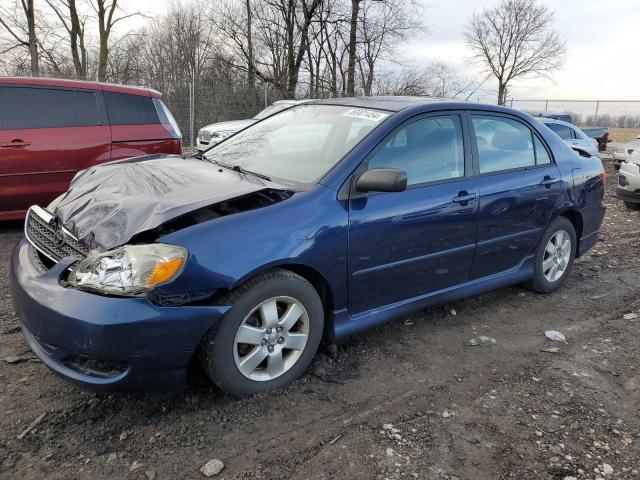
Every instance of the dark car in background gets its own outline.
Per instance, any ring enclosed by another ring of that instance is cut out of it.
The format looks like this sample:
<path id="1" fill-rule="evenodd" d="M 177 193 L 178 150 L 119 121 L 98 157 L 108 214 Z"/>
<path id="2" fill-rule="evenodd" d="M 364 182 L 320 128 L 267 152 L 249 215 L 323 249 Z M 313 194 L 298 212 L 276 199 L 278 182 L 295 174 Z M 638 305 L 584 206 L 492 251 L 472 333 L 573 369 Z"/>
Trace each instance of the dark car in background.
<path id="1" fill-rule="evenodd" d="M 34 78 L 0 77 L 0 220 L 22 218 L 31 204 L 46 205 L 56 197 L 67 190 L 70 181 L 78 171 L 99 164 L 120 159 L 158 153 L 181 154 L 181 133 L 171 114 L 161 100 L 161 93 L 151 89 L 91 82 Z"/>
<path id="2" fill-rule="evenodd" d="M 334 98 L 295 106 L 253 124 L 192 159 L 166 155 L 151 159 L 133 159 L 93 167 L 77 175 L 68 192 L 47 208 L 31 207 L 25 227 L 26 236 L 14 249 L 11 262 L 11 290 L 15 308 L 30 347 L 55 373 L 94 389 L 110 389 L 183 381 L 189 365 L 198 360 L 221 390 L 239 396 L 285 386 L 301 375 L 314 357 L 322 336 L 333 342 L 422 308 L 522 282 L 541 294 L 555 291 L 566 281 L 574 260 L 595 245 L 604 215 L 604 171 L 599 157 L 581 158 L 554 133 L 530 116 L 505 107 L 408 97 Z"/>

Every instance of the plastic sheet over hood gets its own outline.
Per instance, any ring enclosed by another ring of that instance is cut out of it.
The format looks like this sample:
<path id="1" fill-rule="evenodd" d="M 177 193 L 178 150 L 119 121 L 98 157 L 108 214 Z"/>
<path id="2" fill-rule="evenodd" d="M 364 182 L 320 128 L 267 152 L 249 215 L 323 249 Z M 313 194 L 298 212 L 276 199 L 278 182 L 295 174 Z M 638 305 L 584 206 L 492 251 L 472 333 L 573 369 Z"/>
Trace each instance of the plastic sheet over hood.
<path id="1" fill-rule="evenodd" d="M 104 251 L 123 244 L 136 234 L 156 227 L 169 220 L 199 208 L 232 198 L 255 192 L 274 185 L 255 177 L 235 172 L 195 158 L 187 159 L 178 156 L 159 155 L 138 158 L 134 160 L 100 165 L 80 172 L 71 183 L 69 190 L 55 206 L 54 212 L 59 222 L 75 234 L 88 249 Z"/>

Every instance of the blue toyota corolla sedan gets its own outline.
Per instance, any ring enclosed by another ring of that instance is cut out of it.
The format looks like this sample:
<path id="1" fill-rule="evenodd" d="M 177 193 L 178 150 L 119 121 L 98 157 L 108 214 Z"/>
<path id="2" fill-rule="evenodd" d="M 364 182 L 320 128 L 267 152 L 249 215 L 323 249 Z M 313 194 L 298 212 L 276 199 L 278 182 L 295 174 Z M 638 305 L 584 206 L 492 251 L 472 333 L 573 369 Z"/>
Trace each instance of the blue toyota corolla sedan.
<path id="1" fill-rule="evenodd" d="M 560 138 L 529 115 L 508 108 L 410 97 L 373 97 L 325 100 L 296 106 L 256 123 L 205 152 L 201 158 L 158 155 L 105 164 L 82 171 L 73 179 L 69 191 L 47 206 L 32 206 L 25 222 L 25 238 L 13 249 L 11 291 L 25 336 L 34 352 L 56 373 L 96 390 L 183 381 L 189 363 L 199 360 L 212 381 L 230 395 L 243 396 L 286 385 L 300 376 L 311 362 L 322 338 L 335 341 L 427 306 L 522 282 L 537 292 L 550 293 L 565 283 L 574 259 L 595 244 L 604 214 L 604 173 L 600 159 L 578 157 Z"/>

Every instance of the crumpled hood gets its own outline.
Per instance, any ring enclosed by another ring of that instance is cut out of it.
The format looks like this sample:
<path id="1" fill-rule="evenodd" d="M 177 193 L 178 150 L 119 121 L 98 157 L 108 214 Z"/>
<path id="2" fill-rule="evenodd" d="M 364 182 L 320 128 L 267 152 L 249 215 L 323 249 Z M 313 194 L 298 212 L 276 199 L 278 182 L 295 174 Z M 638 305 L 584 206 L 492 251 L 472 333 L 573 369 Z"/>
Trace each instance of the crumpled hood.
<path id="1" fill-rule="evenodd" d="M 123 244 L 136 234 L 156 227 L 169 220 L 199 208 L 232 198 L 255 192 L 275 185 L 260 179 L 222 168 L 206 161 L 172 155 L 154 155 L 96 166 L 80 172 L 71 183 L 69 190 L 56 205 L 53 213 L 57 216 L 59 222 L 72 232 L 88 249 L 104 251 Z"/>

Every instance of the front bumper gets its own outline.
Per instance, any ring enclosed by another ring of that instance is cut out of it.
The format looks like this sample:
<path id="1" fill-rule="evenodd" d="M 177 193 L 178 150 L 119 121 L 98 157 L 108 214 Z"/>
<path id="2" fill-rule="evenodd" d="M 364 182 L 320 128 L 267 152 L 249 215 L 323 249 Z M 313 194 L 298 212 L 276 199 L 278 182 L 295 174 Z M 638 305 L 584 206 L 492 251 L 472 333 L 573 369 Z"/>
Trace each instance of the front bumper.
<path id="1" fill-rule="evenodd" d="M 626 202 L 640 203 L 640 166 L 636 161 L 624 163 L 621 167 L 618 176 L 618 186 L 616 192 L 617 198 Z"/>
<path id="2" fill-rule="evenodd" d="M 102 296 L 61 286 L 58 279 L 73 260 L 65 258 L 48 271 L 39 266 L 33 247 L 24 239 L 14 249 L 11 260 L 11 275 L 10 282 L 12 299 L 26 339 L 36 355 L 52 370 L 69 380 L 94 390 L 114 390 L 136 388 L 144 386 L 178 384 L 184 382 L 188 366 L 198 345 L 209 328 L 229 309 L 225 306 L 196 306 L 162 307 L 153 304 L 145 298 L 123 298 Z M 76 367 L 76 358 L 88 359 L 106 364 L 118 363 L 124 367 L 115 372 L 97 374 Z"/>
<path id="3" fill-rule="evenodd" d="M 628 161 L 630 157 L 631 156 L 624 152 L 614 152 L 613 155 L 613 164 L 617 166 L 619 166 Z"/>

